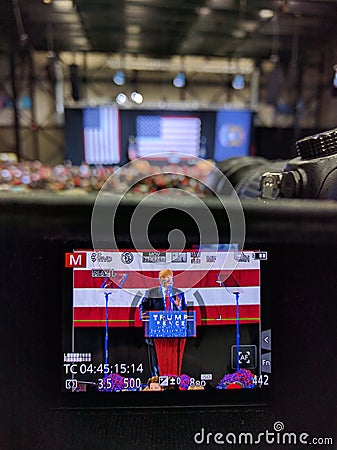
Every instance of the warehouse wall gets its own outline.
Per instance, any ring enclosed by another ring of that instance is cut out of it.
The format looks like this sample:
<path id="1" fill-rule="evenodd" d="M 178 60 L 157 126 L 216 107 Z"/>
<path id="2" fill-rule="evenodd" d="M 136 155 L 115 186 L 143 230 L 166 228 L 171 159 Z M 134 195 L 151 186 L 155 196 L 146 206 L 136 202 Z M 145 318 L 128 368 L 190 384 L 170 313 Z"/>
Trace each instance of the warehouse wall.
<path id="1" fill-rule="evenodd" d="M 297 70 L 295 66 L 279 67 L 267 61 L 261 64 L 259 70 L 259 90 L 253 93 L 251 75 L 245 75 L 246 87 L 242 90 L 236 91 L 229 86 L 233 75 L 220 74 L 187 73 L 187 87 L 179 90 L 173 86 L 171 81 L 175 74 L 161 71 L 155 72 L 127 72 L 127 86 L 119 87 L 112 82 L 113 70 L 107 66 L 107 55 L 94 54 L 78 55 L 63 53 L 60 57 L 64 79 L 63 88 L 64 106 L 76 106 L 73 99 L 69 68 L 70 63 L 78 65 L 79 71 L 78 79 L 81 98 L 80 104 L 94 104 L 114 101 L 118 92 L 123 91 L 128 97 L 133 89 L 142 92 L 146 106 L 156 106 L 161 109 L 182 102 L 190 109 L 207 105 L 214 108 L 239 107 L 254 107 L 256 111 L 256 126 L 271 128 L 283 128 L 294 127 L 312 129 L 329 129 L 337 126 L 337 98 L 332 95 L 331 85 L 332 75 L 332 60 L 330 55 L 324 59 L 313 61 L 303 66 L 301 88 L 301 100 L 297 98 L 299 87 L 296 83 Z M 50 61 L 45 52 L 36 52 L 32 55 L 33 70 L 26 56 L 15 55 L 15 72 L 20 130 L 19 136 L 22 157 L 30 159 L 38 159 L 53 165 L 63 161 L 63 126 L 61 118 L 55 111 L 55 74 L 50 67 Z M 16 139 L 14 125 L 14 112 L 10 99 L 13 95 L 10 55 L 0 54 L 0 152 L 16 150 Z"/>

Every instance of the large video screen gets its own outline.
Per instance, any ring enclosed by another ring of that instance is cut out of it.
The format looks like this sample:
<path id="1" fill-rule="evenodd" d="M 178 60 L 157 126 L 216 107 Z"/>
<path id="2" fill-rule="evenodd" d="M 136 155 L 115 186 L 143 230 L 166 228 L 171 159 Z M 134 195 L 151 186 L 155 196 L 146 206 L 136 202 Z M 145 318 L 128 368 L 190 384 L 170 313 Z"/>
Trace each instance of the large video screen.
<path id="1" fill-rule="evenodd" d="M 251 138 L 252 112 L 248 110 L 241 110 L 237 111 L 227 110 L 217 111 L 216 117 L 215 132 L 215 139 L 213 159 L 218 162 L 232 157 L 249 156 Z"/>
<path id="2" fill-rule="evenodd" d="M 84 162 L 91 164 L 116 164 L 121 165 L 137 157 L 143 157 L 151 159 L 151 155 L 165 153 L 177 153 L 184 154 L 190 158 L 199 157 L 212 159 L 219 161 L 236 156 L 246 156 L 250 153 L 252 112 L 248 110 L 200 110 L 191 111 L 173 110 L 119 109 L 114 105 L 101 105 L 101 106 L 73 109 L 67 108 L 65 114 L 65 158 L 71 160 L 73 164 L 80 164 Z"/>
<path id="3" fill-rule="evenodd" d="M 121 160 L 120 128 L 119 117 L 119 111 L 117 107 L 111 106 L 102 106 L 98 107 L 89 107 L 83 109 L 83 119 L 82 123 L 83 129 L 83 139 L 84 161 L 89 164 L 118 164 Z"/>
<path id="4" fill-rule="evenodd" d="M 62 391 L 72 395 L 109 398 L 110 404 L 117 406 L 124 403 L 123 397 L 127 398 L 127 404 L 148 402 L 145 392 L 165 398 L 163 403 L 182 404 L 226 402 L 226 396 L 231 399 L 244 391 L 247 398 L 255 399 L 270 386 L 271 368 L 270 330 L 268 316 L 262 312 L 260 265 L 268 257 L 265 251 L 218 251 L 194 249 L 182 252 L 145 250 L 141 252 L 132 250 L 107 251 L 75 250 L 66 254 L 66 276 L 64 302 L 62 354 Z M 160 397 L 155 400 L 160 403 Z"/>
<path id="5" fill-rule="evenodd" d="M 201 132 L 201 121 L 199 117 L 187 116 L 157 115 L 142 115 L 137 115 L 136 122 L 136 135 L 135 139 L 137 154 L 140 157 L 151 157 L 151 155 L 159 152 L 168 153 L 166 152 L 181 153 L 196 157 L 200 156 Z"/>

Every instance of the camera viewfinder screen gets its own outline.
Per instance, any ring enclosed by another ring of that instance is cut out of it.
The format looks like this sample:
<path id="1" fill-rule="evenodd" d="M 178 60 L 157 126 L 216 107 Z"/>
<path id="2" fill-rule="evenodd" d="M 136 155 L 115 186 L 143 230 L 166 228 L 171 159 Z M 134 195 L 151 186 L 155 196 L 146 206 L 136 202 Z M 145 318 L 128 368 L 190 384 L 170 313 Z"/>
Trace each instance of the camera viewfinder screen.
<path id="1" fill-rule="evenodd" d="M 235 397 L 244 391 L 253 398 L 256 392 L 267 391 L 271 383 L 271 332 L 261 304 L 261 286 L 260 265 L 268 264 L 266 251 L 232 251 L 195 250 L 181 251 L 145 251 L 125 250 L 112 251 L 76 250 L 65 254 L 65 282 L 63 310 L 62 365 L 62 391 L 75 396 L 104 396 L 115 406 L 123 396 L 146 403 L 151 396 L 181 398 L 183 404 L 197 395 L 199 402 L 211 398 L 213 403 L 225 403 L 227 396 Z"/>

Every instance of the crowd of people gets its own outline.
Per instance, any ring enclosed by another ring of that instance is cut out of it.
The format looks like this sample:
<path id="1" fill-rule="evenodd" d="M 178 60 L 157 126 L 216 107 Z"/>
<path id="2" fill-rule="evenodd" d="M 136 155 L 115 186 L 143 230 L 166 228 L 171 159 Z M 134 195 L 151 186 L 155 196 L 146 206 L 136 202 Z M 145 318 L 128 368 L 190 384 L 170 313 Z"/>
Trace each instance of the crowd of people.
<path id="1" fill-rule="evenodd" d="M 26 161 L 14 162 L 10 160 L 0 160 L 0 191 L 11 191 L 30 192 L 34 190 L 39 190 L 62 193 L 84 193 L 97 192 L 102 189 L 114 193 L 132 194 L 136 193 L 145 195 L 154 192 L 161 191 L 166 192 L 172 188 L 185 190 L 203 196 L 209 193 L 207 188 L 203 183 L 212 168 L 212 163 L 204 160 L 188 161 L 177 164 L 155 162 L 139 159 L 123 166 L 94 166 L 83 163 L 79 166 L 73 165 L 70 161 L 66 161 L 53 167 L 43 164 L 39 161 Z"/>

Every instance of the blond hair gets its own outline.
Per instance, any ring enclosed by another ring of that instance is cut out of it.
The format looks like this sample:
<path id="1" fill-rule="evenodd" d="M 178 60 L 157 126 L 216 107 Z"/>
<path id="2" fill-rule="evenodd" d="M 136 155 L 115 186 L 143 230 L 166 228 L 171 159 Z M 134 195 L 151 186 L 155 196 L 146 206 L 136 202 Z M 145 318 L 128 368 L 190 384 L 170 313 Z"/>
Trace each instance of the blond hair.
<path id="1" fill-rule="evenodd" d="M 167 268 L 162 270 L 159 273 L 159 278 L 162 279 L 166 279 L 168 277 L 173 275 L 173 271 L 170 269 Z"/>

